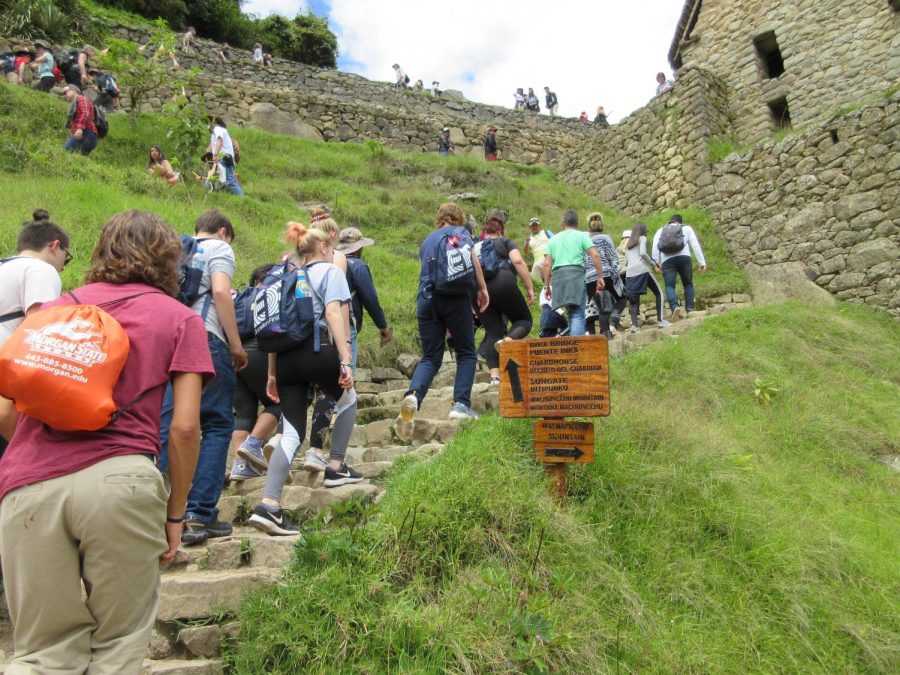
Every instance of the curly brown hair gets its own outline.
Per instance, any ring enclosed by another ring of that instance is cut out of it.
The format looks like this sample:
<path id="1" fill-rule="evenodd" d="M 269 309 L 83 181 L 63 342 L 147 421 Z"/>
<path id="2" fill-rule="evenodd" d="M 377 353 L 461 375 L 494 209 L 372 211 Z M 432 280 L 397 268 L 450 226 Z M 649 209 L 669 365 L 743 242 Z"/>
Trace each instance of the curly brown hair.
<path id="1" fill-rule="evenodd" d="M 168 224 L 155 214 L 132 209 L 115 215 L 108 220 L 101 230 L 99 240 L 92 253 L 91 265 L 85 275 L 85 283 L 103 282 L 115 284 L 142 283 L 155 287 L 172 296 L 176 295 L 179 289 L 178 263 L 182 253 L 181 237 Z"/>
<path id="2" fill-rule="evenodd" d="M 439 208 L 435 220 L 435 227 L 442 227 L 446 225 L 463 226 L 465 223 L 465 216 L 459 206 L 453 203 L 444 203 Z"/>

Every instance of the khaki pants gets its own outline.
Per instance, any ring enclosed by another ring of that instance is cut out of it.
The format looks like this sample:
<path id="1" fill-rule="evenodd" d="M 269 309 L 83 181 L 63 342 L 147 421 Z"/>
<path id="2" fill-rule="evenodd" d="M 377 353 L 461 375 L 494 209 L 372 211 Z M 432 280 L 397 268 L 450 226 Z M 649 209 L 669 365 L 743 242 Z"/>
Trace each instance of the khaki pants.
<path id="1" fill-rule="evenodd" d="M 6 675 L 47 672 L 97 675 L 140 672 L 156 616 L 159 597 L 159 555 L 166 550 L 164 527 L 168 489 L 160 473 L 149 459 L 138 454 L 107 459 L 75 473 L 20 488 L 8 493 L 0 504 L 0 552 L 15 643 L 14 661 L 5 667 Z"/>
<path id="2" fill-rule="evenodd" d="M 540 259 L 534 261 L 531 270 L 531 274 L 532 278 L 535 282 L 539 282 L 543 284 L 543 274 L 545 258 L 541 255 Z"/>

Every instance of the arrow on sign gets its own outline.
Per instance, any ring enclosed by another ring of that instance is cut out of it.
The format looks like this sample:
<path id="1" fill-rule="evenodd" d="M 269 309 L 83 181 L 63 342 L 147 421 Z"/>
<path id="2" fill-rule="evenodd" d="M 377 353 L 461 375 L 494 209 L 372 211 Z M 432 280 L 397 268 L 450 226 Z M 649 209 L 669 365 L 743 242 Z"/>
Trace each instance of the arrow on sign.
<path id="1" fill-rule="evenodd" d="M 519 364 L 514 360 L 510 358 L 505 369 L 509 376 L 513 399 L 516 404 L 524 401 L 524 397 L 519 374 Z"/>
<path id="2" fill-rule="evenodd" d="M 576 446 L 572 448 L 546 448 L 545 451 L 546 456 L 551 457 L 564 457 L 569 458 L 578 459 L 585 453 L 578 447 Z"/>

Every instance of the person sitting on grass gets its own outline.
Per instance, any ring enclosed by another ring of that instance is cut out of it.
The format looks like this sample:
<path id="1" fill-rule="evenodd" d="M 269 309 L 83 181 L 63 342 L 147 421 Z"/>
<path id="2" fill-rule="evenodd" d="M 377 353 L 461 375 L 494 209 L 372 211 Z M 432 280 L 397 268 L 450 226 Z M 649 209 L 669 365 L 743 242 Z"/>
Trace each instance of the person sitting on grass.
<path id="1" fill-rule="evenodd" d="M 176 185 L 179 180 L 179 174 L 174 171 L 170 163 L 165 157 L 160 147 L 156 145 L 150 147 L 148 162 L 148 166 L 147 170 L 150 175 L 155 175 L 163 179 L 170 185 Z"/>

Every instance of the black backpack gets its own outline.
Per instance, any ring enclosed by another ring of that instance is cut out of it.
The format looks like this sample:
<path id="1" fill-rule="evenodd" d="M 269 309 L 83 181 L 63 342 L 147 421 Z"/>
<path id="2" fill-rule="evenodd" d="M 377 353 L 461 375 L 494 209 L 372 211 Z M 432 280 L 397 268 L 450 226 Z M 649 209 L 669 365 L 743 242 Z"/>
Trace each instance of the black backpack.
<path id="1" fill-rule="evenodd" d="M 182 245 L 182 254 L 179 264 L 179 291 L 176 298 L 183 304 L 191 308 L 204 293 L 200 291 L 205 265 L 205 259 L 195 265 L 195 258 L 199 248 L 198 239 L 189 235 L 181 235 Z"/>
<path id="2" fill-rule="evenodd" d="M 404 83 L 408 85 L 410 82 L 411 81 L 409 76 L 405 74 Z"/>
<path id="3" fill-rule="evenodd" d="M 510 262 L 506 259 L 502 259 L 497 252 L 493 239 L 487 238 L 477 244 L 478 254 L 479 261 L 482 269 L 482 274 L 485 279 L 490 279 L 497 275 L 501 269 L 510 269 Z"/>
<path id="4" fill-rule="evenodd" d="M 252 286 L 247 286 L 236 293 L 233 298 L 233 303 L 236 317 L 237 329 L 241 342 L 253 337 L 255 334 L 254 326 L 253 304 L 256 293 L 256 288 Z"/>
<path id="5" fill-rule="evenodd" d="M 658 248 L 660 252 L 670 255 L 679 253 L 684 247 L 685 243 L 685 239 L 683 231 L 683 224 L 675 222 L 671 222 L 662 228 L 658 242 Z"/>
<path id="6" fill-rule="evenodd" d="M 97 86 L 100 93 L 112 96 L 116 95 L 118 91 L 114 78 L 108 74 L 103 74 L 97 80 Z"/>
<path id="7" fill-rule="evenodd" d="M 5 74 L 13 71 L 15 67 L 15 54 L 12 52 L 5 52 L 0 55 L 0 73 Z"/>
<path id="8" fill-rule="evenodd" d="M 103 139 L 107 137 L 109 130 L 109 124 L 105 110 L 101 107 L 93 104 L 95 126 L 97 129 L 97 135 L 99 139 Z"/>

